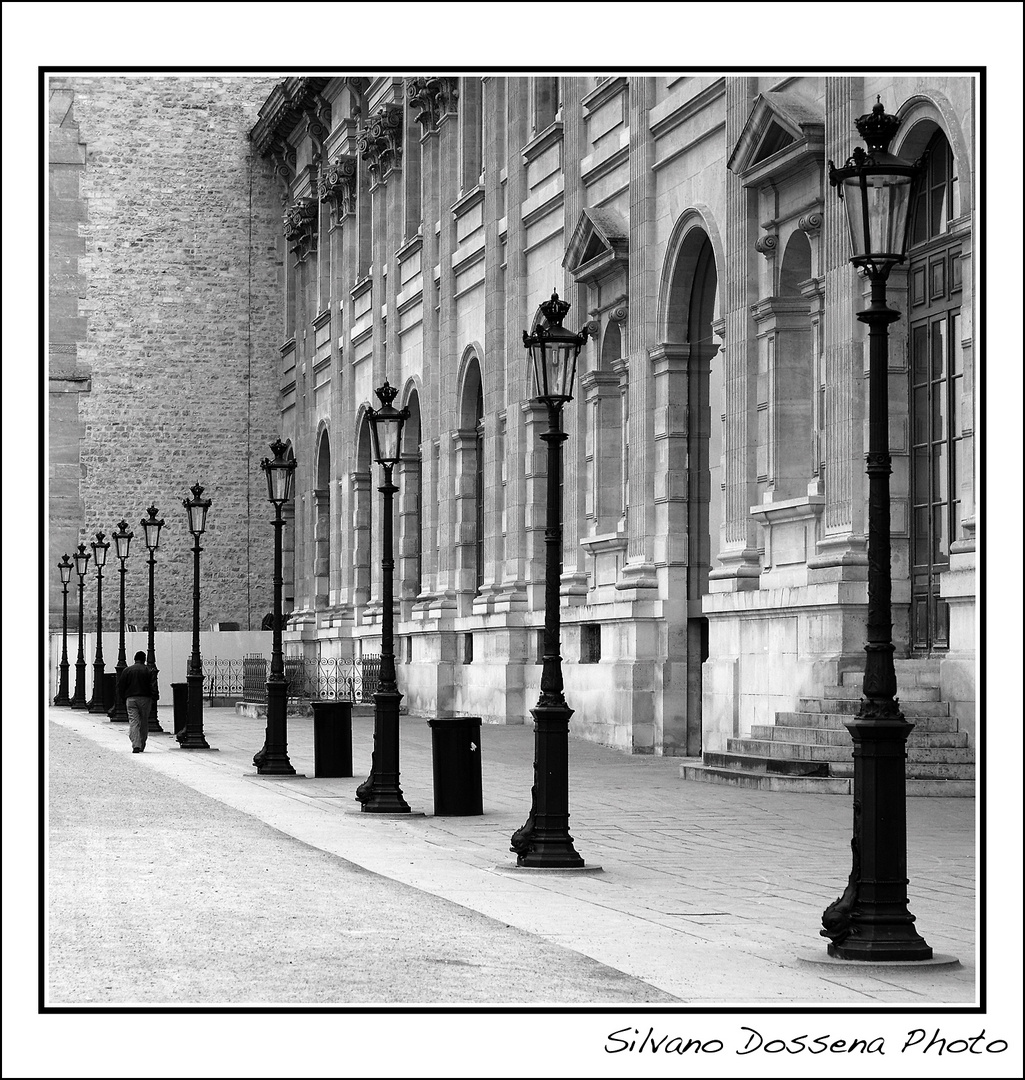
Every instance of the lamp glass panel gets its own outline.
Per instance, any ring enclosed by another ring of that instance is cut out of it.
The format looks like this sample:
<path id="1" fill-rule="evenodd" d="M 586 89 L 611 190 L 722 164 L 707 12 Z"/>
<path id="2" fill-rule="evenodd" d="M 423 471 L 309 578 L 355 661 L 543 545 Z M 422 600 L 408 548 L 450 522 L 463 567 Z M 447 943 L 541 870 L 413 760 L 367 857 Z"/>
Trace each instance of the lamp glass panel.
<path id="1" fill-rule="evenodd" d="M 372 421 L 372 432 L 375 448 L 375 456 L 379 464 L 393 464 L 399 460 L 399 446 L 402 417 L 397 412 L 394 417 L 382 417 L 378 414 Z"/>
<path id="2" fill-rule="evenodd" d="M 148 550 L 156 550 L 159 545 L 159 538 L 161 527 L 160 522 L 147 520 L 142 522 L 142 526 L 145 534 L 145 543 Z"/>
<path id="3" fill-rule="evenodd" d="M 93 554 L 94 564 L 98 567 L 102 568 L 105 564 L 106 560 L 107 552 L 109 545 L 95 542 L 90 544 Z"/>
<path id="4" fill-rule="evenodd" d="M 74 559 L 76 572 L 81 578 L 86 574 L 90 557 L 88 553 L 84 552 L 75 553 Z"/>
<path id="5" fill-rule="evenodd" d="M 128 559 L 130 543 L 133 535 L 129 530 L 124 533 L 117 532 L 113 534 L 116 556 L 120 559 Z"/>
<path id="6" fill-rule="evenodd" d="M 70 583 L 73 566 L 71 562 L 65 563 L 62 562 L 58 564 L 62 584 L 66 584 Z"/>

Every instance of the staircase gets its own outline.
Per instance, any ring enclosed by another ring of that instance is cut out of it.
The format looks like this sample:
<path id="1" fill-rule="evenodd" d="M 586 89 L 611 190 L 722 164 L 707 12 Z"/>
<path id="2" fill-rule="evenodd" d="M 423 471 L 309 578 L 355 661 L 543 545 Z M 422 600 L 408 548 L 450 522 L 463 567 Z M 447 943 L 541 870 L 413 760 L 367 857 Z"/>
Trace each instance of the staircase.
<path id="1" fill-rule="evenodd" d="M 685 779 L 765 790 L 851 795 L 853 788 L 853 741 L 843 722 L 856 714 L 860 704 L 863 672 L 843 673 L 841 685 L 823 688 L 822 697 L 798 699 L 798 711 L 777 713 L 773 725 L 754 725 L 749 736 L 729 739 L 726 752 L 706 752 L 702 764 L 681 765 L 680 776 Z M 896 660 L 900 710 L 915 726 L 907 742 L 907 796 L 974 797 L 975 751 L 968 745 L 968 733 L 958 730 L 958 719 L 950 717 L 948 705 L 939 700 L 939 661 Z"/>

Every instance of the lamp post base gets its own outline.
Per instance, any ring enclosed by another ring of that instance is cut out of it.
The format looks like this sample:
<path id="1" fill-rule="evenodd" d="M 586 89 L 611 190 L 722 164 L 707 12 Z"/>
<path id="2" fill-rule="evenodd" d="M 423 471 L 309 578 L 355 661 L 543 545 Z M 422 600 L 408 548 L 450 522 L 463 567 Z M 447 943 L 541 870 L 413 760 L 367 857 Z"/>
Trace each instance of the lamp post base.
<path id="1" fill-rule="evenodd" d="M 252 758 L 259 775 L 296 775 L 287 753 L 287 683 L 282 673 L 271 678 L 267 683 L 267 722 L 264 747 Z"/>
<path id="2" fill-rule="evenodd" d="M 375 693 L 375 724 L 371 774 L 357 789 L 356 796 L 364 813 L 398 814 L 410 814 L 410 807 L 404 800 L 399 783 L 399 707 L 402 695 L 395 691 L 385 691 Z"/>
<path id="3" fill-rule="evenodd" d="M 531 711 L 535 721 L 535 762 L 531 806 L 526 823 L 511 837 L 511 850 L 517 853 L 517 866 L 542 869 L 582 868 L 585 862 L 575 849 L 572 836 L 568 833 L 568 729 L 573 710 L 564 704 L 540 704 Z"/>
<path id="4" fill-rule="evenodd" d="M 914 928 L 915 917 L 909 910 L 907 866 L 905 746 L 914 725 L 904 719 L 895 700 L 879 704 L 863 699 L 860 715 L 845 724 L 854 742 L 854 774 L 852 868 L 846 890 L 823 914 L 821 935 L 831 939 L 827 955 L 838 959 L 860 961 L 923 961 L 933 958 L 933 951 Z"/>
<path id="5" fill-rule="evenodd" d="M 179 739 L 180 748 L 188 750 L 195 749 L 211 749 L 203 734 L 203 708 L 202 689 L 204 678 L 202 674 L 187 673 L 188 693 L 187 722 L 184 736 Z"/>

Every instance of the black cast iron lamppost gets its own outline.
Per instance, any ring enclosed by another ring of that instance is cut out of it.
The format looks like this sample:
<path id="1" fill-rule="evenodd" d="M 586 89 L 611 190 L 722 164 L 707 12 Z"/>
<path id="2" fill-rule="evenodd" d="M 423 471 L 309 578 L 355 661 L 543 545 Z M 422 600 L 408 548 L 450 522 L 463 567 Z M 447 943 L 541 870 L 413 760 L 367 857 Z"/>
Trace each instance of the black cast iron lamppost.
<path id="1" fill-rule="evenodd" d="M 90 543 L 93 554 L 93 561 L 97 571 L 97 613 L 96 646 L 93 668 L 93 695 L 88 707 L 91 713 L 106 713 L 107 707 L 104 691 L 104 677 L 105 667 L 102 649 L 102 572 L 110 545 L 104 539 L 103 531 L 96 533 L 96 539 Z"/>
<path id="2" fill-rule="evenodd" d="M 569 835 L 568 754 L 569 720 L 573 712 L 566 704 L 563 688 L 560 636 L 559 586 L 562 567 L 563 536 L 561 494 L 562 444 L 568 435 L 561 429 L 561 409 L 572 397 L 577 357 L 587 337 L 586 331 L 575 335 L 561 325 L 571 305 L 553 293 L 551 299 L 541 304 L 534 334 L 522 334 L 532 366 L 536 395 L 548 408 L 549 429 L 541 435 L 547 446 L 547 485 L 544 650 L 540 698 L 532 713 L 535 720 L 535 757 L 531 807 L 526 823 L 511 836 L 511 848 L 517 855 L 517 866 L 540 868 L 579 868 L 585 866 Z"/>
<path id="3" fill-rule="evenodd" d="M 204 679 L 199 645 L 200 554 L 201 550 L 200 539 L 206 528 L 206 518 L 212 500 L 202 498 L 204 488 L 198 483 L 191 488 L 192 498 L 182 500 L 188 516 L 189 529 L 194 539 L 193 554 L 193 634 L 192 651 L 187 669 L 188 700 L 186 732 L 179 742 L 181 749 L 210 749 L 203 732 L 203 706 L 202 691 Z"/>
<path id="4" fill-rule="evenodd" d="M 58 569 L 61 577 L 63 600 L 62 633 L 62 651 L 59 667 L 58 690 L 53 702 L 55 706 L 70 706 L 69 689 L 69 664 L 67 656 L 67 619 L 68 589 L 74 564 L 66 552 L 58 563 Z"/>
<path id="5" fill-rule="evenodd" d="M 155 554 L 158 548 L 160 531 L 165 521 L 157 518 L 158 510 L 152 504 L 147 510 L 148 517 L 141 519 L 140 524 L 143 529 L 145 544 L 149 553 L 148 563 L 149 571 L 147 666 L 151 669 L 154 693 L 148 726 L 148 732 L 163 732 L 157 713 L 158 696 L 157 683 L 158 670 L 156 666 L 154 638 L 155 629 L 154 618 L 154 588 Z"/>
<path id="6" fill-rule="evenodd" d="M 850 262 L 864 270 L 871 284 L 871 305 L 856 316 L 869 327 L 868 586 L 866 665 L 860 709 L 848 726 L 854 743 L 853 865 L 846 891 L 824 911 L 822 935 L 831 938 L 828 954 L 842 959 L 867 961 L 930 960 L 933 952 L 914 927 L 915 920 L 908 907 L 905 762 L 907 738 L 914 726 L 903 717 L 898 702 L 892 637 L 889 480 L 891 465 L 888 441 L 888 325 L 901 317 L 886 304 L 886 282 L 892 266 L 905 262 L 910 202 L 921 164 L 904 161 L 887 152 L 900 123 L 879 102 L 855 123 L 869 150 L 856 147 L 851 158 L 839 169 L 829 162 L 830 185 L 837 187 L 847 215 L 853 252 Z"/>
<path id="7" fill-rule="evenodd" d="M 401 431 L 410 414 L 408 407 L 398 411 L 391 405 L 398 391 L 386 381 L 376 392 L 382 408 L 368 411 L 375 459 L 384 470 L 384 483 L 378 489 L 384 496 L 382 531 L 382 636 L 379 692 L 374 694 L 375 710 L 374 744 L 371 773 L 355 794 L 364 813 L 410 813 L 410 808 L 404 799 L 399 784 L 399 710 L 402 696 L 397 689 L 393 644 L 393 497 L 398 489 L 392 482 L 392 470 L 400 459 Z"/>
<path id="8" fill-rule="evenodd" d="M 277 439 L 270 447 L 274 455 L 273 460 L 264 457 L 260 465 L 267 477 L 268 497 L 275 507 L 274 530 L 274 576 L 272 654 L 267 690 L 267 722 L 264 748 L 253 757 L 258 773 L 264 775 L 295 775 L 287 754 L 287 681 L 285 677 L 282 650 L 282 588 L 283 584 L 282 555 L 283 505 L 291 499 L 296 460 L 286 458 L 288 445 Z"/>
<path id="9" fill-rule="evenodd" d="M 125 588 L 126 564 L 133 535 L 126 520 L 122 519 L 118 524 L 116 530 L 112 535 L 115 547 L 115 554 L 120 563 L 119 653 L 115 670 L 118 682 L 122 673 L 127 667 L 125 643 Z M 127 723 L 129 719 L 125 702 L 118 688 L 115 695 L 115 705 L 108 714 L 111 721 Z"/>
<path id="10" fill-rule="evenodd" d="M 86 664 L 84 656 L 84 584 L 90 557 L 84 543 L 80 543 L 74 557 L 75 570 L 79 577 L 78 653 L 76 664 L 75 687 L 74 693 L 70 703 L 72 708 L 81 709 L 87 709 L 88 705 L 85 695 L 85 682 Z"/>

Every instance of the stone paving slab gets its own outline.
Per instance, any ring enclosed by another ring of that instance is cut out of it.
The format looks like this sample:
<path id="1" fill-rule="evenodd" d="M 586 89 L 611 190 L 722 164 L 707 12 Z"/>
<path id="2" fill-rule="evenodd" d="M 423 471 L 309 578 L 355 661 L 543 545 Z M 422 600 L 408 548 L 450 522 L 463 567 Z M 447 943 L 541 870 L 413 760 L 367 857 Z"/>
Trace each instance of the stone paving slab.
<path id="1" fill-rule="evenodd" d="M 911 800 L 908 805 L 910 907 L 933 951 L 956 955 L 962 963 L 954 969 L 857 971 L 846 977 L 799 962 L 801 957 L 825 948 L 818 931 L 821 912 L 843 889 L 850 869 L 851 803 L 838 797 L 729 789 L 682 781 L 677 758 L 632 757 L 576 738 L 570 741 L 570 827 L 579 853 L 603 872 L 595 875 L 512 874 L 508 838 L 526 816 L 532 775 L 533 727 L 484 726 L 481 735 L 484 814 L 476 817 L 434 817 L 430 733 L 425 719 L 401 718 L 401 785 L 408 804 L 425 816 L 376 818 L 360 813 L 353 792 L 369 770 L 373 720 L 353 717 L 353 779 L 315 779 L 311 717 L 289 717 L 288 742 L 291 763 L 309 779 L 256 776 L 250 758 L 263 742 L 264 721 L 237 715 L 232 708 L 205 711 L 206 737 L 219 753 L 182 751 L 169 736 L 154 735 L 132 764 L 176 779 L 315 847 L 588 955 L 690 1003 L 867 1006 L 899 1002 L 972 1005 L 976 1000 L 974 799 Z M 49 718 L 96 741 L 130 755 L 125 729 L 79 711 L 51 709 Z"/>

